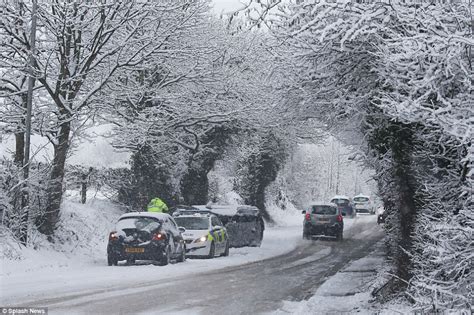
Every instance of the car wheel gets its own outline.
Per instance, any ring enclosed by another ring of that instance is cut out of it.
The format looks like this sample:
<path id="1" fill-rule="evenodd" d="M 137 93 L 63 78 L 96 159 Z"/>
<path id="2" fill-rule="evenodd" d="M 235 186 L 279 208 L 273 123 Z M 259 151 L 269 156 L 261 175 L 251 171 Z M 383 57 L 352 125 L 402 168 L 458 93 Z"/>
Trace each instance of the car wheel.
<path id="1" fill-rule="evenodd" d="M 229 257 L 229 243 L 230 242 L 226 241 L 225 252 L 224 250 L 223 256 L 227 257 L 228 255 Z"/>
<path id="2" fill-rule="evenodd" d="M 311 238 L 311 235 L 305 232 L 303 232 L 303 239 L 308 240 L 312 239 Z"/>
<path id="3" fill-rule="evenodd" d="M 116 266 L 118 265 L 118 261 L 116 257 L 112 255 L 109 255 L 107 256 L 108 266 Z"/>
<path id="4" fill-rule="evenodd" d="M 133 258 L 129 258 L 131 259 L 127 259 L 126 263 L 128 264 L 126 265 L 131 265 L 135 264 L 135 259 Z"/>
<path id="5" fill-rule="evenodd" d="M 336 237 L 337 242 L 338 241 L 342 241 L 343 239 L 343 231 L 342 231 L 338 232 L 338 233 Z"/>
<path id="6" fill-rule="evenodd" d="M 165 266 L 169 264 L 170 262 L 170 255 L 171 255 L 170 251 L 170 247 L 168 246 L 166 246 L 166 248 L 164 252 L 163 253 L 163 257 L 161 259 L 161 266 Z"/>
<path id="7" fill-rule="evenodd" d="M 211 244 L 209 253 L 207 258 L 214 258 L 215 256 L 215 245 L 213 241 Z"/>
<path id="8" fill-rule="evenodd" d="M 177 262 L 184 262 L 186 258 L 186 249 L 184 245 L 181 253 L 177 260 Z"/>

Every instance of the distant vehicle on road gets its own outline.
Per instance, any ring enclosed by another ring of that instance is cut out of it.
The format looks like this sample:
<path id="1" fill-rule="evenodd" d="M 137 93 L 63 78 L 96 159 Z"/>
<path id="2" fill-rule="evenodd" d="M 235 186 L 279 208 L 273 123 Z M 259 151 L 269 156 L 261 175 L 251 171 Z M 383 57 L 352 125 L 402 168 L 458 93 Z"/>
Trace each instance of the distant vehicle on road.
<path id="1" fill-rule="evenodd" d="M 353 198 L 353 202 L 355 209 L 356 213 L 364 213 L 375 214 L 375 208 L 371 199 L 370 196 L 359 194 L 361 195 L 354 196 Z"/>
<path id="2" fill-rule="evenodd" d="M 178 226 L 183 228 L 186 230 L 182 233 L 186 244 L 187 256 L 194 256 L 212 258 L 216 256 L 228 256 L 230 243 L 227 231 L 223 224 L 216 215 L 195 213 L 196 214 L 177 214 L 175 220 Z"/>
<path id="3" fill-rule="evenodd" d="M 353 208 L 353 206 L 349 197 L 341 195 L 336 195 L 331 199 L 331 203 L 335 203 L 341 210 L 343 216 L 347 216 L 354 217 L 356 214 Z"/>
<path id="4" fill-rule="evenodd" d="M 207 211 L 217 216 L 222 222 L 226 228 L 229 236 L 230 243 L 230 247 L 242 247 L 246 246 L 259 247 L 263 239 L 264 231 L 265 227 L 262 215 L 257 207 L 244 205 L 200 205 L 198 206 L 192 206 L 203 211 Z"/>
<path id="5" fill-rule="evenodd" d="M 162 265 L 167 265 L 171 259 L 175 259 L 179 262 L 185 261 L 186 246 L 180 230 L 174 220 L 170 215 L 162 213 L 144 212 L 132 212 L 122 215 L 118 220 L 115 231 L 109 233 L 109 239 L 107 249 L 108 266 L 117 265 L 119 261 L 126 260 L 128 264 L 133 264 L 137 260 L 152 260 L 157 262 Z"/>
<path id="6" fill-rule="evenodd" d="M 320 236 L 318 235 L 335 237 L 338 241 L 342 241 L 344 225 L 342 211 L 335 203 L 327 203 L 315 202 L 310 204 L 307 210 L 303 210 L 305 217 L 303 224 L 303 239 L 310 239 L 314 236 Z"/>

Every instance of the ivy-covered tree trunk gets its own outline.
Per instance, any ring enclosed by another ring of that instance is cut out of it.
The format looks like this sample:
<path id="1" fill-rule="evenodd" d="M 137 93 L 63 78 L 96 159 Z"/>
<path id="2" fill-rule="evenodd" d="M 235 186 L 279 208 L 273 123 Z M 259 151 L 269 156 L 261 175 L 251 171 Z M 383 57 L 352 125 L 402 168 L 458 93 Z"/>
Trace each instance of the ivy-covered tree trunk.
<path id="1" fill-rule="evenodd" d="M 132 156 L 132 167 L 131 167 L 133 178 L 130 193 L 125 194 L 129 197 L 127 204 L 129 206 L 134 210 L 145 210 L 147 205 L 151 199 L 157 197 L 161 199 L 169 206 L 173 206 L 173 189 L 170 176 L 167 165 L 160 158 L 152 147 L 148 145 L 143 147 Z"/>
<path id="2" fill-rule="evenodd" d="M 388 215 L 386 229 L 390 231 L 392 238 L 388 240 L 388 252 L 394 257 L 396 266 L 396 276 L 402 281 L 395 281 L 394 284 L 405 287 L 410 279 L 413 261 L 410 254 L 413 244 L 413 236 L 417 211 L 415 169 L 413 164 L 414 136 L 417 127 L 416 125 L 390 121 L 382 112 L 373 107 L 369 107 L 369 113 L 363 131 L 367 135 L 368 143 L 375 154 L 375 162 L 377 170 L 377 180 L 384 207 Z"/>
<path id="3" fill-rule="evenodd" d="M 397 276 L 404 281 L 399 285 L 406 286 L 411 277 L 412 263 L 412 259 L 410 253 L 413 244 L 414 222 L 417 210 L 415 202 L 416 185 L 414 176 L 415 172 L 412 163 L 413 139 L 413 133 L 410 125 L 396 124 L 394 127 L 393 137 L 391 145 L 394 163 L 394 180 L 398 188 L 398 202 L 399 220 L 398 224 L 400 233 L 398 243 L 398 254 L 396 258 Z"/>
<path id="4" fill-rule="evenodd" d="M 181 180 L 180 187 L 181 185 L 181 192 L 184 200 L 186 204 L 195 205 L 206 204 L 208 201 L 209 183 L 207 175 L 212 168 L 212 165 L 209 169 L 209 165 L 204 166 L 204 165 L 197 163 L 191 163 L 191 165 Z M 196 165 L 201 165 L 200 167 Z"/>
<path id="5" fill-rule="evenodd" d="M 215 162 L 221 158 L 229 141 L 231 136 L 236 130 L 236 129 L 229 126 L 216 126 L 205 135 L 199 143 L 195 151 L 189 159 L 186 172 L 181 179 L 180 186 L 181 194 L 186 204 L 206 204 L 209 199 L 209 181 L 207 175 L 213 169 Z"/>
<path id="6" fill-rule="evenodd" d="M 272 134 L 268 134 L 258 145 L 257 152 L 250 155 L 242 164 L 240 168 L 244 170 L 241 175 L 241 179 L 237 189 L 243 197 L 246 204 L 252 205 L 258 207 L 262 212 L 262 214 L 267 221 L 271 221 L 271 218 L 266 209 L 265 203 L 266 199 L 266 189 L 276 178 L 280 169 L 286 157 L 285 149 L 281 141 Z"/>
<path id="7" fill-rule="evenodd" d="M 49 236 L 53 235 L 58 223 L 60 214 L 60 208 L 63 192 L 63 182 L 65 171 L 65 163 L 70 144 L 69 139 L 71 128 L 69 121 L 65 121 L 61 125 L 57 140 L 58 142 L 54 147 L 54 156 L 47 191 L 47 204 L 45 212 L 40 221 L 39 230 L 42 233 Z"/>

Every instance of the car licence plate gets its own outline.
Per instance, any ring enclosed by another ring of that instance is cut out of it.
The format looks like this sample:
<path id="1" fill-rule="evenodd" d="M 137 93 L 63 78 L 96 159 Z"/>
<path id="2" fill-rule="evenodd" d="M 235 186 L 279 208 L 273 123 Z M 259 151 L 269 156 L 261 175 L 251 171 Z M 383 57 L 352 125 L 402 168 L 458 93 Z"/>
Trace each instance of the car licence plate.
<path id="1" fill-rule="evenodd" d="M 128 247 L 126 247 L 125 250 L 126 253 L 144 253 L 144 248 Z"/>

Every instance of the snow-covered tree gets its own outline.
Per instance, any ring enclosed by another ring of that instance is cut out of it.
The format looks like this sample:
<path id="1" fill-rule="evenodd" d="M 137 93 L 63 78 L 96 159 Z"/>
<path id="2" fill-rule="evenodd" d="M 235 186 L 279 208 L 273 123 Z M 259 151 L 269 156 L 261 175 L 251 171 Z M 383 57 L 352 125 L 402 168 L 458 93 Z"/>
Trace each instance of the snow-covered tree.
<path id="1" fill-rule="evenodd" d="M 242 143 L 235 139 L 279 124 L 283 119 L 272 110 L 278 105 L 273 90 L 272 64 L 263 58 L 267 51 L 265 34 L 257 33 L 233 33 L 226 29 L 226 24 L 201 11 L 200 22 L 195 24 L 178 38 L 147 64 L 147 69 L 144 76 L 129 77 L 123 80 L 123 84 L 136 86 L 137 94 L 131 97 L 129 94 L 118 97 L 119 102 L 114 104 L 123 118 L 118 124 L 117 131 L 119 138 L 114 145 L 135 151 L 146 145 L 152 146 L 156 159 L 163 163 L 177 165 L 172 173 L 178 180 L 178 187 L 174 187 L 175 191 L 179 192 L 187 203 L 206 203 L 208 198 L 208 180 L 207 175 L 224 152 L 229 142 Z M 173 52 L 173 56 L 167 58 L 166 51 Z M 169 163 L 173 159 L 177 163 Z"/>
<path id="2" fill-rule="evenodd" d="M 71 143 L 71 138 L 92 118 L 105 108 L 103 98 L 108 94 L 107 89 L 115 85 L 114 79 L 121 69 L 128 69 L 142 66 L 151 56 L 162 52 L 171 39 L 185 29 L 187 25 L 203 2 L 173 4 L 169 3 L 139 2 L 116 3 L 112 2 L 97 3 L 81 2 L 49 2 L 39 7 L 38 14 L 37 48 L 34 54 L 35 75 L 44 95 L 36 104 L 38 112 L 34 119 L 39 122 L 38 128 L 42 135 L 47 136 L 54 148 L 54 153 L 48 187 L 48 201 L 43 223 L 40 228 L 42 232 L 49 235 L 53 233 L 59 217 L 59 212 L 62 195 L 62 184 L 66 159 Z M 17 38 L 11 30 L 15 23 L 2 23 L 3 33 L 8 34 L 11 45 L 21 55 L 17 58 L 26 59 L 26 55 L 30 52 L 28 44 L 23 38 Z M 17 6 L 4 2 L 1 9 L 8 10 L 11 19 L 21 19 L 23 13 Z M 24 4 L 29 7 L 29 3 Z"/>
<path id="3" fill-rule="evenodd" d="M 368 161 L 375 166 L 379 189 L 389 214 L 388 224 L 397 277 L 393 283 L 400 288 L 408 288 L 407 292 L 419 305 L 429 308 L 472 307 L 472 288 L 469 284 L 472 274 L 473 191 L 472 122 L 474 103 L 472 88 L 473 71 L 472 60 L 472 3 L 468 1 L 433 2 L 377 1 L 303 1 L 266 1 L 258 7 L 257 1 L 250 1 L 250 25 L 265 24 L 294 52 L 291 57 L 301 63 L 298 85 L 308 97 L 308 102 L 320 119 L 343 129 L 353 129 L 362 134 L 369 148 Z"/>

